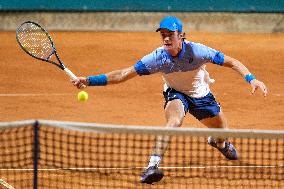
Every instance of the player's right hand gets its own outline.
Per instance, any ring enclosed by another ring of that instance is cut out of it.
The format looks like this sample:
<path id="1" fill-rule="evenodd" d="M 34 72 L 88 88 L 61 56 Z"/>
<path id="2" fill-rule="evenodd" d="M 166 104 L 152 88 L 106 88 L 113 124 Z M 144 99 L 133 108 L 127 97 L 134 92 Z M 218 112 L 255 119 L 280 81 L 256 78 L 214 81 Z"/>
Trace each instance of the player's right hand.
<path id="1" fill-rule="evenodd" d="M 88 86 L 87 78 L 85 77 L 79 77 L 75 80 L 71 80 L 72 84 L 78 88 L 79 89 L 87 88 L 85 87 Z"/>

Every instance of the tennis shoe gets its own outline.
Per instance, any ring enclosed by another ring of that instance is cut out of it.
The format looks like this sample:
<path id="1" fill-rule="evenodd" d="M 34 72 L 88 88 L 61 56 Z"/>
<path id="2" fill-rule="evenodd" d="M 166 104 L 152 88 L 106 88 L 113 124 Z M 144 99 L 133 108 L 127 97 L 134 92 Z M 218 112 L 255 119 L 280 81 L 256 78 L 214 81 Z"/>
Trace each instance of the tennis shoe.
<path id="1" fill-rule="evenodd" d="M 141 183 L 151 184 L 155 182 L 159 182 L 163 177 L 164 175 L 163 171 L 159 170 L 157 166 L 151 166 L 147 168 L 143 173 L 141 177 Z"/>
<path id="2" fill-rule="evenodd" d="M 225 147 L 223 148 L 221 148 L 217 146 L 217 142 L 213 137 L 209 137 L 207 143 L 208 141 L 208 144 L 217 149 L 229 160 L 236 160 L 238 159 L 238 155 L 236 150 L 232 143 L 231 143 L 227 141 L 225 141 Z"/>

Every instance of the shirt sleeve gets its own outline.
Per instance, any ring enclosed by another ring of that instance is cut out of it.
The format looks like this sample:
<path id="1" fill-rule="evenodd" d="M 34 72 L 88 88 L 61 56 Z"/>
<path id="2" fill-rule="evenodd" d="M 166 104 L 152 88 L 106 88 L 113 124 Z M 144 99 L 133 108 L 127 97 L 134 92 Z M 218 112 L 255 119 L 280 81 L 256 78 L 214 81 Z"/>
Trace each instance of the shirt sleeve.
<path id="1" fill-rule="evenodd" d="M 224 55 L 223 53 L 212 48 L 206 46 L 202 44 L 196 44 L 195 49 L 197 57 L 202 61 L 211 62 L 214 64 L 221 65 L 223 65 L 224 61 Z"/>
<path id="2" fill-rule="evenodd" d="M 150 75 L 150 73 L 144 63 L 140 60 L 134 65 L 135 71 L 136 69 L 137 74 L 141 76 L 142 75 Z"/>
<path id="3" fill-rule="evenodd" d="M 134 67 L 138 75 L 148 75 L 159 72 L 160 71 L 163 64 L 163 53 L 160 53 L 162 52 L 158 50 L 160 49 L 156 49 L 156 50 L 149 54 L 145 56 L 134 65 Z"/>

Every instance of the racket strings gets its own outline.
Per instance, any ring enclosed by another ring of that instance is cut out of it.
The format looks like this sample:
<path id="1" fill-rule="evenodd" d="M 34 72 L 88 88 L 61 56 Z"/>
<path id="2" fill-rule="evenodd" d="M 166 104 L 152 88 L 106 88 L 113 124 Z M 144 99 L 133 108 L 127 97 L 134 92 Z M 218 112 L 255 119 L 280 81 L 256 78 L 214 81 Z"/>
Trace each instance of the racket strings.
<path id="1" fill-rule="evenodd" d="M 47 60 L 51 57 L 54 52 L 54 49 L 48 36 L 40 27 L 32 23 L 25 23 L 18 29 L 17 33 L 17 37 L 19 42 L 25 51 L 34 56 L 41 59 Z"/>

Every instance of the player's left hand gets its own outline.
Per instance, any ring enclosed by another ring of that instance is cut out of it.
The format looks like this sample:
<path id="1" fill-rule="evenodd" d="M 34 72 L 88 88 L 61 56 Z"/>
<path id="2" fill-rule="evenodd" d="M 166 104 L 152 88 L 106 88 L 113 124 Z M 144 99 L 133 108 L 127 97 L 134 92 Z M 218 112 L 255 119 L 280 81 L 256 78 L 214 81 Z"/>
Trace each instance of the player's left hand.
<path id="1" fill-rule="evenodd" d="M 267 96 L 268 91 L 267 88 L 264 83 L 256 79 L 255 79 L 250 82 L 252 89 L 251 93 L 254 94 L 257 89 L 260 88 L 261 91 L 263 92 L 264 96 Z"/>

